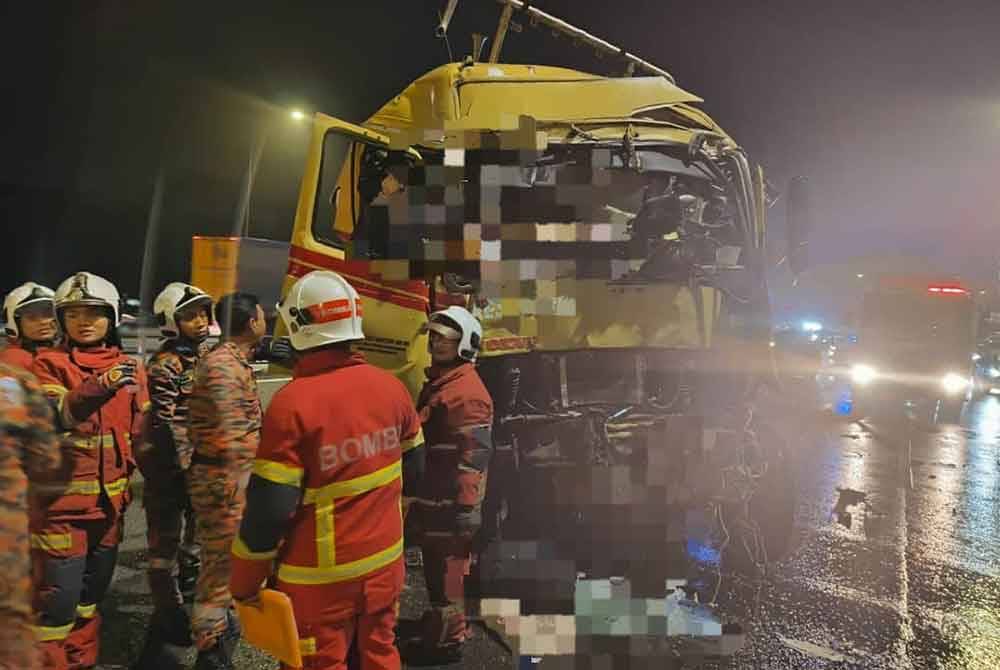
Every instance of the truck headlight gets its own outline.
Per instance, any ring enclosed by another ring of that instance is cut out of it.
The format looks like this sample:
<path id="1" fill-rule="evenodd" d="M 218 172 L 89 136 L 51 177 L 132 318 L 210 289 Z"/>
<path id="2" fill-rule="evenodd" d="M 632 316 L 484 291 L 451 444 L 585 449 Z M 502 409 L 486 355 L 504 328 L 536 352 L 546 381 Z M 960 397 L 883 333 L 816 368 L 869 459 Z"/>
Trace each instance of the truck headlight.
<path id="1" fill-rule="evenodd" d="M 851 370 L 851 377 L 854 382 L 862 386 L 870 384 L 878 375 L 876 369 L 867 365 L 859 364 L 853 366 Z"/>
<path id="2" fill-rule="evenodd" d="M 968 386 L 969 380 L 961 375 L 954 373 L 947 373 L 942 379 L 941 383 L 946 393 L 953 395 L 965 390 Z"/>

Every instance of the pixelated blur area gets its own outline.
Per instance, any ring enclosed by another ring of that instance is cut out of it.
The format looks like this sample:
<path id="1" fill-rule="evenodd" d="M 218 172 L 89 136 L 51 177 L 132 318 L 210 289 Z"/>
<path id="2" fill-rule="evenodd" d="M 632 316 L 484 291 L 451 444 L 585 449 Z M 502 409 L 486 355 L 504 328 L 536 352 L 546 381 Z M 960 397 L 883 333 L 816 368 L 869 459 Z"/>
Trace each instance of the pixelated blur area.
<path id="1" fill-rule="evenodd" d="M 481 559 L 479 612 L 485 621 L 512 641 L 524 663 L 546 667 L 593 667 L 580 665 L 602 655 L 636 658 L 662 662 L 672 649 L 668 640 L 695 638 L 723 640 L 723 627 L 715 613 L 690 595 L 686 578 L 691 561 L 718 564 L 718 554 L 706 558 L 707 545 L 691 544 L 692 525 L 687 518 L 688 493 L 699 479 L 709 480 L 714 465 L 702 452 L 700 424 L 685 417 L 674 417 L 651 426 L 645 440 L 635 441 L 620 464 L 603 467 L 559 465 L 553 454 L 533 454 L 534 466 L 522 470 L 521 495 L 511 517 L 520 520 L 504 531 L 507 538 L 488 547 Z M 532 508 L 551 510 L 544 516 L 523 513 Z"/>
<path id="2" fill-rule="evenodd" d="M 683 146 L 673 155 L 668 149 L 644 150 L 628 142 L 548 145 L 546 132 L 530 117 L 522 116 L 514 129 L 487 132 L 441 130 L 444 139 L 431 148 L 418 146 L 413 152 L 386 150 L 364 145 L 358 184 L 360 202 L 349 244 L 350 257 L 374 259 L 382 277 L 393 280 L 418 279 L 442 275 L 457 276 L 483 301 L 505 301 L 523 315 L 576 316 L 579 281 L 687 281 L 693 263 L 716 263 L 719 249 L 732 244 L 729 223 L 734 215 L 706 173 L 685 163 Z M 696 223 L 714 234 L 687 235 L 686 224 Z"/>

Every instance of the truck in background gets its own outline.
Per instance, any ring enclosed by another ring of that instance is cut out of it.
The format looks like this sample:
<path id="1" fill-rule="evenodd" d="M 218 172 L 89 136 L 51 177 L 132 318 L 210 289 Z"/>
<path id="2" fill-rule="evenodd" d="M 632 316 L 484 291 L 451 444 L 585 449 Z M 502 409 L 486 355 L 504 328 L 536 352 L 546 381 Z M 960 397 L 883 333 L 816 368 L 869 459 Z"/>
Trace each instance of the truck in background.
<path id="1" fill-rule="evenodd" d="M 286 242 L 259 238 L 194 236 L 192 240 L 192 252 L 191 283 L 203 289 L 217 301 L 221 296 L 236 290 L 247 291 L 260 297 L 263 307 L 270 317 L 274 317 L 274 309 L 280 297 L 280 287 L 288 257 L 290 244 Z"/>
<path id="2" fill-rule="evenodd" d="M 977 311 L 972 291 L 954 279 L 931 276 L 881 276 L 864 294 L 851 374 L 854 416 L 886 417 L 906 414 L 934 423 L 956 423 L 960 418 L 962 409 L 971 392 L 976 341 Z"/>

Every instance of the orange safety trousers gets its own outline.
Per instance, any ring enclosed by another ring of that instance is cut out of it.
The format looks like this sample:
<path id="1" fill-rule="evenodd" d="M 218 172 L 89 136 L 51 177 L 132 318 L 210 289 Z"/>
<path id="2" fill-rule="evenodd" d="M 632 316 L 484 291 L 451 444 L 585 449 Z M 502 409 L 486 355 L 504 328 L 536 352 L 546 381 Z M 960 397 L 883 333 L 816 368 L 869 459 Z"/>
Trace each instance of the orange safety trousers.
<path id="1" fill-rule="evenodd" d="M 123 516 L 117 512 L 103 519 L 63 521 L 44 520 L 31 528 L 31 549 L 33 580 L 35 584 L 33 606 L 38 615 L 36 632 L 43 669 L 48 670 L 75 670 L 95 667 L 98 659 L 101 618 L 97 608 L 110 586 L 123 533 Z"/>
<path id="2" fill-rule="evenodd" d="M 348 654 L 355 640 L 361 670 L 400 670 L 402 663 L 395 643 L 395 627 L 399 610 L 399 599 L 405 577 L 405 565 L 401 558 L 392 564 L 357 580 L 314 585 L 290 584 L 276 579 L 276 588 L 288 595 L 292 600 L 305 670 L 346 670 Z M 282 670 L 293 670 L 288 666 L 282 665 Z"/>

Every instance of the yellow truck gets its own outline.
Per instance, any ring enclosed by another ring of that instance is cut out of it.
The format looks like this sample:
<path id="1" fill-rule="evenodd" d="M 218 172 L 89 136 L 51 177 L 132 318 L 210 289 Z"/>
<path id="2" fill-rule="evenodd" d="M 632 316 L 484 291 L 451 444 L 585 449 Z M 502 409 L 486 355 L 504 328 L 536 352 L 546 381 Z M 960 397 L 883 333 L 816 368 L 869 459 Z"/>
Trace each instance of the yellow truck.
<path id="1" fill-rule="evenodd" d="M 491 54 L 440 66 L 410 84 L 360 125 L 315 113 L 282 292 L 311 269 L 329 269 L 343 274 L 362 294 L 367 340 L 359 346 L 374 363 L 396 373 L 416 396 L 429 360 L 422 328 L 430 311 L 453 303 L 469 307 L 485 326 L 479 370 L 496 402 L 496 452 L 491 468 L 482 541 L 481 588 L 502 583 L 511 563 L 489 559 L 501 539 L 546 543 L 588 577 L 629 576 L 634 592 L 664 588 L 663 571 L 677 568 L 669 553 L 685 544 L 685 512 L 709 503 L 736 519 L 752 514 L 749 489 L 766 496 L 767 480 L 786 476 L 777 453 L 754 441 L 748 402 L 772 373 L 765 249 L 767 209 L 773 200 L 761 168 L 698 106 L 702 99 L 678 86 L 667 72 L 534 8 L 513 0 L 505 3 Z M 520 16 L 620 60 L 625 76 L 604 76 L 557 67 L 499 63 L 499 51 L 507 28 Z M 764 536 L 789 537 L 791 508 L 758 524 L 730 524 L 733 535 L 748 527 L 754 542 L 729 542 L 744 555 L 732 559 L 760 568 Z M 797 269 L 804 261 L 805 181 L 798 180 L 789 195 L 790 264 Z M 520 597 L 544 610 L 557 601 L 572 608 L 572 588 L 550 597 L 526 587 Z M 718 472 L 739 465 L 728 480 Z"/>

